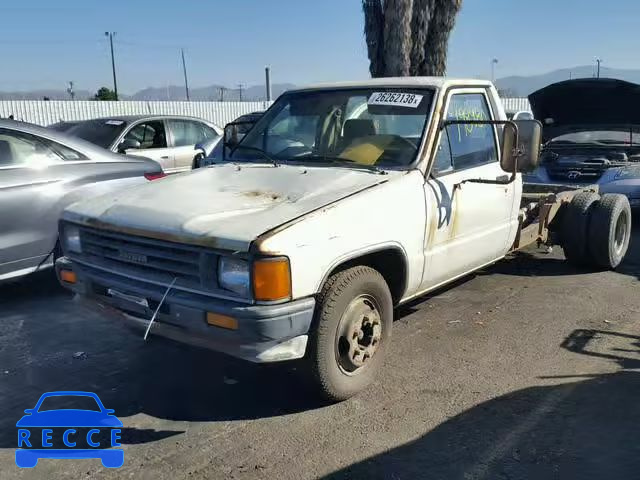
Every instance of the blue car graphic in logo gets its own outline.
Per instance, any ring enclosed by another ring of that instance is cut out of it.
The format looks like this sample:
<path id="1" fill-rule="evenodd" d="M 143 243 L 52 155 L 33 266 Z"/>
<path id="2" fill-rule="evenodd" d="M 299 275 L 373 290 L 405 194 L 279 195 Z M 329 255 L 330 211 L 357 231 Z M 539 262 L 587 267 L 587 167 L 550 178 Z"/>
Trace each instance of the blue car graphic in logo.
<path id="1" fill-rule="evenodd" d="M 23 468 L 35 467 L 40 458 L 73 459 L 99 458 L 103 466 L 109 468 L 118 468 L 124 464 L 124 453 L 119 444 L 122 422 L 113 415 L 114 410 L 105 408 L 98 396 L 93 392 L 70 391 L 45 392 L 40 398 L 34 408 L 25 410 L 26 414 L 15 424 L 18 428 L 18 447 L 15 453 L 16 466 Z M 78 400 L 70 397 L 84 397 L 79 400 L 88 401 L 93 409 L 71 409 L 63 408 L 46 410 L 41 406 L 46 399 L 61 400 L 57 397 L 68 397 L 62 400 Z M 67 448 L 54 448 L 53 442 L 61 443 Z M 104 441 L 107 434 L 109 442 Z"/>

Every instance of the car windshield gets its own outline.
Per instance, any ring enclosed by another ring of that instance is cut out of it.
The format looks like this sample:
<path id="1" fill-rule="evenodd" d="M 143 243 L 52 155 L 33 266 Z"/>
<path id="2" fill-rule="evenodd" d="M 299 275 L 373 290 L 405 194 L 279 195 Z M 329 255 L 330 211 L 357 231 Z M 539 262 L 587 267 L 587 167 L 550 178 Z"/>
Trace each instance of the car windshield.
<path id="1" fill-rule="evenodd" d="M 93 397 L 84 395 L 57 395 L 55 396 L 51 396 L 44 398 L 42 403 L 39 408 L 38 412 L 57 410 L 76 409 L 94 411 L 102 411 Z"/>
<path id="2" fill-rule="evenodd" d="M 610 131 L 606 130 L 599 130 L 595 131 L 591 131 L 575 132 L 561 135 L 552 139 L 552 143 L 586 144 L 627 145 L 640 145 L 640 133 L 627 131 L 615 130 Z"/>
<path id="3" fill-rule="evenodd" d="M 233 161 L 249 161 L 271 159 L 278 162 L 285 161 L 312 163 L 335 162 L 381 167 L 406 167 L 415 161 L 429 112 L 433 95 L 432 89 L 392 88 L 377 87 L 364 89 L 318 90 L 288 93 L 282 96 L 242 139 L 227 159 Z"/>
<path id="4" fill-rule="evenodd" d="M 110 119 L 95 119 L 81 122 L 69 129 L 67 133 L 85 140 L 104 148 L 110 148 L 126 127 L 126 122 L 122 120 Z"/>

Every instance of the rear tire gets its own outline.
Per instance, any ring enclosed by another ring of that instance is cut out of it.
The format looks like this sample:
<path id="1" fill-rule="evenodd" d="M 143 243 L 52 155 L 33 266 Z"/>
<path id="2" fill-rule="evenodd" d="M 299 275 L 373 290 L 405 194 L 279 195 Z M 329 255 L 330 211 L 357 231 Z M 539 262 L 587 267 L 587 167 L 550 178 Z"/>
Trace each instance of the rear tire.
<path id="1" fill-rule="evenodd" d="M 566 205 L 562 220 L 561 233 L 561 245 L 564 251 L 565 256 L 568 262 L 574 265 L 581 266 L 589 265 L 592 259 L 588 249 L 589 233 L 590 213 L 600 198 L 598 194 L 591 192 L 581 192 L 573 197 L 572 201 Z"/>
<path id="2" fill-rule="evenodd" d="M 324 398 L 333 401 L 342 401 L 356 394 L 368 386 L 373 380 L 382 363 L 384 351 L 390 339 L 393 320 L 393 302 L 387 283 L 379 272 L 367 266 L 356 266 L 332 275 L 326 282 L 319 295 L 313 329 L 310 336 L 307 359 L 314 383 Z"/>
<path id="3" fill-rule="evenodd" d="M 606 269 L 614 269 L 624 260 L 630 241 L 632 216 L 628 199 L 624 195 L 616 194 L 605 194 L 593 209 L 589 227 L 589 248 L 593 262 L 599 267 Z"/>

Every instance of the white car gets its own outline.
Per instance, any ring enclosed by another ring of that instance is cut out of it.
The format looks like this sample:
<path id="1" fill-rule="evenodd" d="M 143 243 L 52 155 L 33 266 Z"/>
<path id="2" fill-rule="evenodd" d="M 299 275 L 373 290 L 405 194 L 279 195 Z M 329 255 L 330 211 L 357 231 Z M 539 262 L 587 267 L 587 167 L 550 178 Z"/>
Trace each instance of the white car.
<path id="1" fill-rule="evenodd" d="M 75 136 L 117 153 L 146 157 L 158 162 L 166 173 L 173 173 L 190 170 L 193 162 L 195 145 L 220 138 L 222 130 L 212 123 L 199 118 L 182 116 L 159 115 L 134 115 L 103 118 L 81 121 L 64 131 L 69 135 Z"/>

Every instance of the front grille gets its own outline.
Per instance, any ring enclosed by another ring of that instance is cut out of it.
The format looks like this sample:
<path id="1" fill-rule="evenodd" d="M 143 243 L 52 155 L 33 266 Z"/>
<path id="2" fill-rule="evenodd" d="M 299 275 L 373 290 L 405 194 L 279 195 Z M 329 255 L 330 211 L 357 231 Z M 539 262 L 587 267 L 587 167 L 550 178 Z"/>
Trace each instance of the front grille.
<path id="1" fill-rule="evenodd" d="M 607 167 L 601 164 L 591 164 L 586 163 L 578 165 L 547 165 L 547 172 L 550 179 L 560 181 L 581 182 L 592 183 L 597 181 L 603 174 Z"/>
<path id="2" fill-rule="evenodd" d="M 212 291 L 218 289 L 216 273 L 218 254 L 199 247 L 143 237 L 109 232 L 80 226 L 80 237 L 82 249 L 79 259 L 90 266 L 106 269 L 125 276 L 145 279 L 153 283 L 169 284 L 176 278 L 175 286 L 201 291 Z"/>

